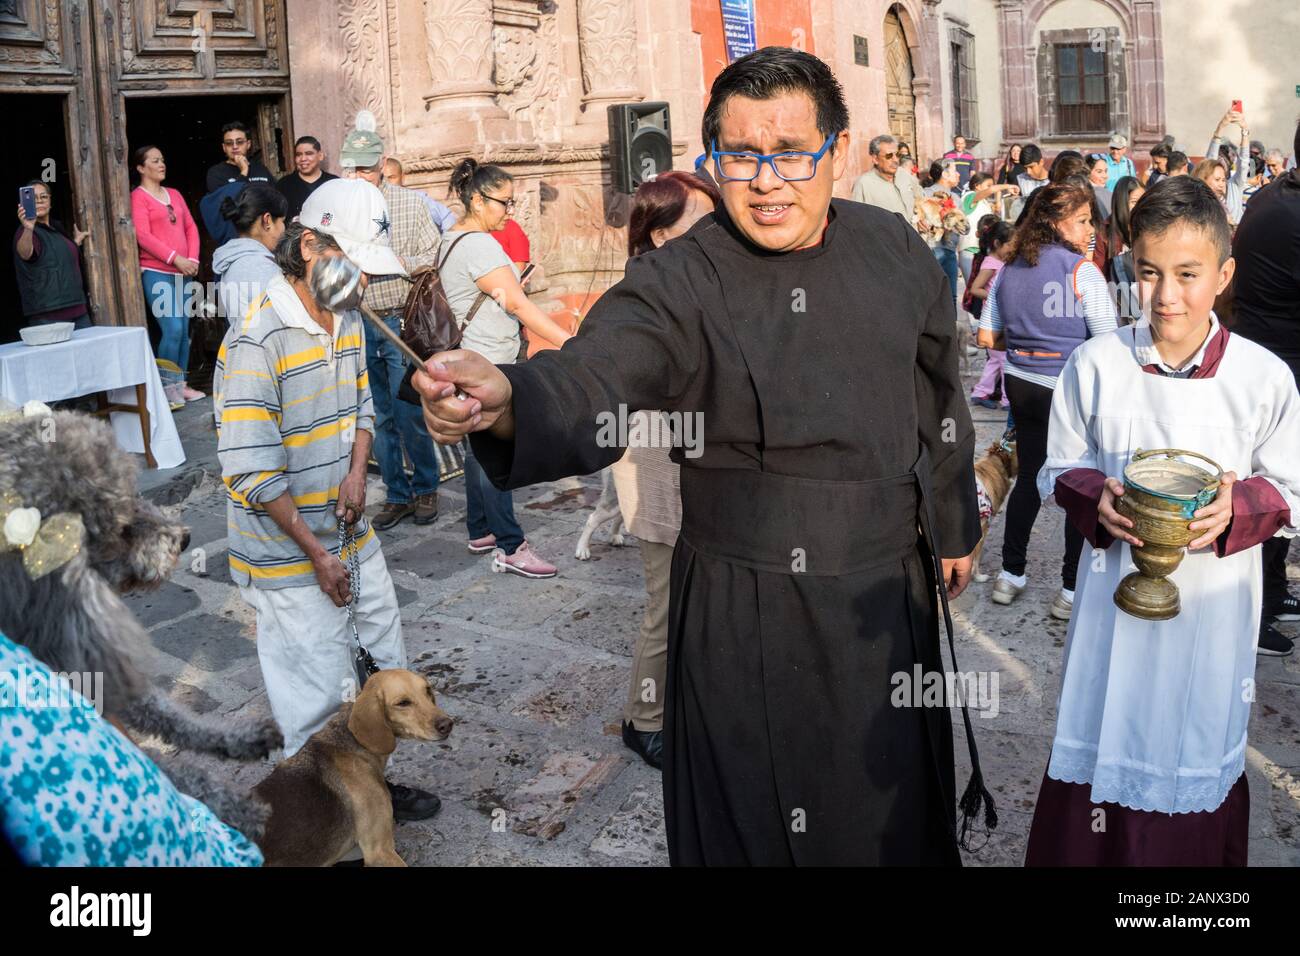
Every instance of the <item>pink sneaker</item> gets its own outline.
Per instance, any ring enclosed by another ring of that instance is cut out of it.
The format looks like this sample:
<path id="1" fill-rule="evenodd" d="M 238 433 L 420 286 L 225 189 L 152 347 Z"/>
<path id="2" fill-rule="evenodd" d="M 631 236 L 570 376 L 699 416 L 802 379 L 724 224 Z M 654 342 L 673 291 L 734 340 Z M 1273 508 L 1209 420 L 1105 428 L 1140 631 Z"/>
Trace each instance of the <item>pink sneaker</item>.
<path id="1" fill-rule="evenodd" d="M 483 554 L 494 550 L 496 546 L 496 540 L 494 534 L 490 534 L 486 536 L 468 541 L 467 547 L 470 552 L 476 554 Z"/>
<path id="2" fill-rule="evenodd" d="M 493 572 L 509 572 L 532 578 L 548 578 L 556 576 L 557 568 L 541 559 L 525 541 L 513 555 L 506 556 L 503 550 L 497 549 L 494 554 L 492 568 Z"/>
<path id="3" fill-rule="evenodd" d="M 207 396 L 203 392 L 190 388 L 187 383 L 183 383 L 180 391 L 181 395 L 186 402 L 192 402 L 204 399 Z"/>

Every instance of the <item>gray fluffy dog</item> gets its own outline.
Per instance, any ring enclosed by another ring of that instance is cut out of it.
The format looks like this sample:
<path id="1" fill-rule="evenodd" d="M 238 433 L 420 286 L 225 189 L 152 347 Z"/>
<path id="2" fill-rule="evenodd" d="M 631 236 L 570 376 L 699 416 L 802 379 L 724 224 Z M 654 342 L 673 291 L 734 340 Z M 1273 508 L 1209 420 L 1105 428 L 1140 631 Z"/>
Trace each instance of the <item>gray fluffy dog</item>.
<path id="1" fill-rule="evenodd" d="M 241 760 L 261 759 L 283 743 L 274 721 L 233 723 L 225 718 L 203 718 L 188 711 L 154 688 L 137 666 L 153 650 L 147 633 L 118 595 L 158 587 L 166 580 L 188 542 L 188 529 L 136 493 L 136 462 L 117 447 L 109 425 L 81 413 L 59 411 L 43 416 L 0 419 L 0 489 L 15 492 L 25 507 L 37 508 L 46 517 L 66 511 L 80 516 L 86 532 L 80 553 L 60 568 L 33 581 L 16 552 L 0 554 L 0 630 L 56 672 L 104 674 L 103 711 L 113 722 L 146 735 L 154 735 L 179 748 Z M 174 757 L 158 761 L 180 790 L 207 804 L 224 821 L 255 840 L 261 835 L 269 809 L 250 795 L 236 795 L 213 782 L 196 766 Z"/>

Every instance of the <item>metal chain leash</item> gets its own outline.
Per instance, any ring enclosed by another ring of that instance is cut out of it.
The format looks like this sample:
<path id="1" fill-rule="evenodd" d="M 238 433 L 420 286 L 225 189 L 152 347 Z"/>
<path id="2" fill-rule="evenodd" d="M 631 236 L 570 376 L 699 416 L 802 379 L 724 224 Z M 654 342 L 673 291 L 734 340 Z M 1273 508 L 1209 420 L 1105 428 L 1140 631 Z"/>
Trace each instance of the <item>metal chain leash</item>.
<path id="1" fill-rule="evenodd" d="M 379 668 L 370 653 L 361 642 L 356 622 L 355 609 L 360 593 L 360 561 L 354 533 L 347 525 L 345 518 L 340 518 L 338 523 L 339 555 L 344 562 L 349 574 L 350 594 L 346 609 L 355 645 L 353 662 L 358 682 L 358 688 L 364 684 L 369 676 L 377 672 Z"/>

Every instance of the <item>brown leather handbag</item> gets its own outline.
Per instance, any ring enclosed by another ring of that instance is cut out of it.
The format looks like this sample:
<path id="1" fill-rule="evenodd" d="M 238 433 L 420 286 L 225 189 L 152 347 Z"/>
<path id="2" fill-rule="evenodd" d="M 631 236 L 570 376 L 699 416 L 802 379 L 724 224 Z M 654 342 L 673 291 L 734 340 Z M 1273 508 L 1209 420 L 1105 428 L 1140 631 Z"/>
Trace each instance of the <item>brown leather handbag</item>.
<path id="1" fill-rule="evenodd" d="M 468 233 L 463 232 L 454 238 L 439 263 L 418 274 L 403 309 L 401 324 L 401 335 L 404 342 L 424 359 L 438 352 L 455 349 L 459 346 L 463 331 L 481 304 L 482 296 L 473 304 L 464 326 L 458 325 L 440 279 L 440 271 L 456 246 Z"/>
<path id="2" fill-rule="evenodd" d="M 488 295 L 480 292 L 470 309 L 463 325 L 457 323 L 440 279 L 440 271 L 456 246 L 468 233 L 462 231 L 451 243 L 438 264 L 418 274 L 403 309 L 401 324 L 401 339 L 425 360 L 437 352 L 457 349 L 465 330 Z M 414 368 L 408 368 L 398 390 L 398 398 L 413 404 L 419 404 L 419 398 L 411 384 Z"/>

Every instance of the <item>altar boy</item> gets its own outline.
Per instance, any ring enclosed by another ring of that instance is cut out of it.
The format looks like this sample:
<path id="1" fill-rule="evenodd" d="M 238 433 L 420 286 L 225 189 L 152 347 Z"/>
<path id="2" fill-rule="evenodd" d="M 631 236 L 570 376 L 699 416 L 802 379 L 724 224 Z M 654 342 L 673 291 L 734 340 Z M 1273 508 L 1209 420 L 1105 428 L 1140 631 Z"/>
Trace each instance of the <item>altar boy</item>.
<path id="1" fill-rule="evenodd" d="M 1198 179 L 1182 177 L 1163 180 L 1143 196 L 1131 214 L 1135 265 L 1144 314 L 1138 323 L 1086 342 L 1069 358 L 1054 394 L 1046 460 L 1038 478 L 1040 494 L 1053 494 L 1094 550 L 1084 553 L 1066 648 L 1056 730 L 1030 833 L 1026 865 L 1246 865 L 1249 801 L 1244 765 L 1261 601 L 1261 564 L 1253 548 L 1276 534 L 1294 536 L 1300 529 L 1300 401 L 1293 376 L 1276 356 L 1221 327 L 1211 306 L 1233 276 L 1228 219 L 1213 192 Z M 1197 535 L 1171 579 L 1180 589 L 1181 614 L 1166 622 L 1145 621 L 1120 611 L 1111 600 L 1119 580 L 1132 569 L 1131 548 L 1141 545 L 1131 522 L 1116 511 L 1124 467 L 1139 449 L 1182 448 L 1210 457 L 1225 471 L 1217 499 L 1195 513 L 1189 527 Z"/>

